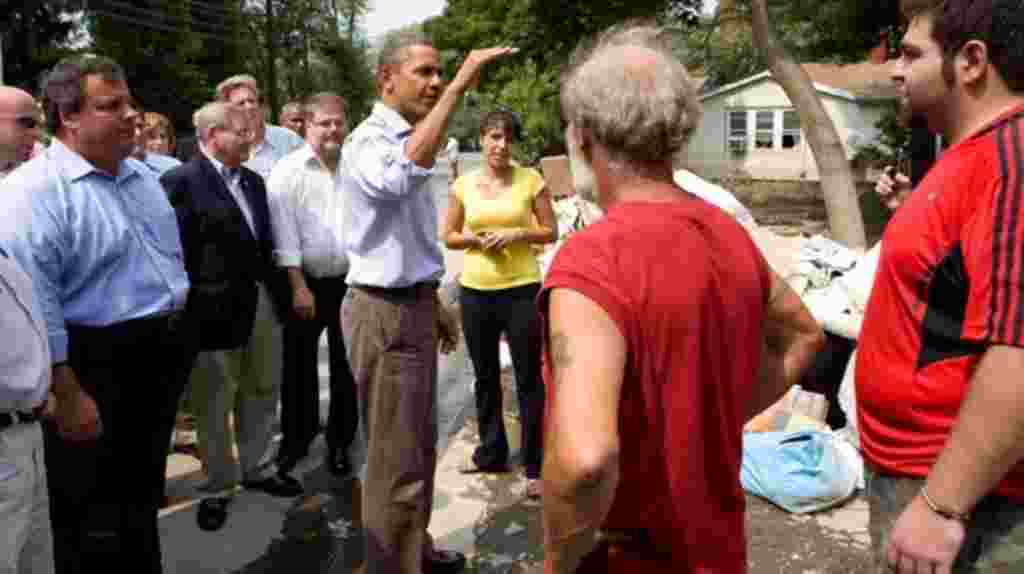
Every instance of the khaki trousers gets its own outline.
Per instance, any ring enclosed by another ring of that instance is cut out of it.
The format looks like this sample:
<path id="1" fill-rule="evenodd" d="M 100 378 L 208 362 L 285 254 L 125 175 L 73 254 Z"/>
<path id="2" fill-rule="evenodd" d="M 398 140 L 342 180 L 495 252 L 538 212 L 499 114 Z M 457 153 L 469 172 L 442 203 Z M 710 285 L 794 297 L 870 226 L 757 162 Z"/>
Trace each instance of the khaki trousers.
<path id="1" fill-rule="evenodd" d="M 990 495 L 983 498 L 971 513 L 972 519 L 967 526 L 965 541 L 952 569 L 953 574 L 993 574 L 1015 572 L 1024 572 L 1024 505 L 996 495 Z M 875 561 L 875 574 L 887 574 L 892 571 L 887 567 L 887 552 L 889 537 L 897 519 L 919 492 L 924 483 L 924 479 L 887 475 L 879 472 L 865 463 L 866 495 L 870 511 L 869 527 Z"/>
<path id="2" fill-rule="evenodd" d="M 198 449 L 209 480 L 207 490 L 222 490 L 238 484 L 240 480 L 257 480 L 272 475 L 272 434 L 281 382 L 282 328 L 275 315 L 269 293 L 259 284 L 257 309 L 252 332 L 246 345 L 235 349 L 199 352 L 190 378 L 191 404 L 196 418 Z M 232 451 L 237 439 L 238 459 L 236 464 Z M 234 433 L 229 423 L 230 413 L 234 414 Z"/>
<path id="3" fill-rule="evenodd" d="M 437 307 L 433 292 L 425 289 L 414 295 L 397 296 L 351 287 L 345 297 L 340 311 L 344 341 L 358 393 L 360 429 L 366 442 L 367 456 L 362 495 L 362 512 L 365 543 L 366 572 L 370 574 L 421 574 L 432 504 L 436 461 Z"/>

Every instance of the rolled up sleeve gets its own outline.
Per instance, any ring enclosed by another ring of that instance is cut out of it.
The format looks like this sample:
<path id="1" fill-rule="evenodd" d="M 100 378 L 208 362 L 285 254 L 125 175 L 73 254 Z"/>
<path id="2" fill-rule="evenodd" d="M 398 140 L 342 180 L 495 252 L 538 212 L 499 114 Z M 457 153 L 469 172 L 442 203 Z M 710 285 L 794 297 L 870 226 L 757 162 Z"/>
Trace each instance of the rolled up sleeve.
<path id="1" fill-rule="evenodd" d="M 405 145 L 407 137 L 395 139 L 383 134 L 376 135 L 352 142 L 345 159 L 346 170 L 358 188 L 372 198 L 380 200 L 397 200 L 417 191 L 432 176 L 433 170 L 418 166 L 405 154 Z"/>
<path id="2" fill-rule="evenodd" d="M 296 211 L 299 191 L 300 173 L 293 162 L 279 162 L 272 172 L 267 182 L 268 199 L 275 247 L 274 257 L 280 267 L 301 267 L 302 261 L 301 240 L 299 236 Z"/>

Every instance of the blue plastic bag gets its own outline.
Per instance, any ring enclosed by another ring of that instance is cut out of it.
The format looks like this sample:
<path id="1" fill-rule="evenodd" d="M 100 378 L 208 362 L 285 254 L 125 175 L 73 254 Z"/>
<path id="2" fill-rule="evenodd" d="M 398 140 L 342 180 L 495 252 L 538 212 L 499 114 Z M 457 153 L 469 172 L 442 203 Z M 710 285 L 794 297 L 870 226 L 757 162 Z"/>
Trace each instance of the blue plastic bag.
<path id="1" fill-rule="evenodd" d="M 744 433 L 741 482 L 745 491 L 768 500 L 791 513 L 806 513 L 820 511 L 840 504 L 851 497 L 863 481 L 863 468 L 860 456 L 854 447 L 830 432 L 811 431 Z"/>

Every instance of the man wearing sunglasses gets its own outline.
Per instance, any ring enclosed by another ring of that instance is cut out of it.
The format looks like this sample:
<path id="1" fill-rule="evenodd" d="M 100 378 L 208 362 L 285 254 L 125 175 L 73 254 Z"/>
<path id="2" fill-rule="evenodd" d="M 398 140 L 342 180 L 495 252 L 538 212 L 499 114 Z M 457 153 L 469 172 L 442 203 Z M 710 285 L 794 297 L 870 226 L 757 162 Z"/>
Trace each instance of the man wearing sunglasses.
<path id="1" fill-rule="evenodd" d="M 34 100 L 30 94 L 19 89 L 7 86 L 0 86 L 0 179 L 31 157 L 32 150 L 40 135 Z"/>

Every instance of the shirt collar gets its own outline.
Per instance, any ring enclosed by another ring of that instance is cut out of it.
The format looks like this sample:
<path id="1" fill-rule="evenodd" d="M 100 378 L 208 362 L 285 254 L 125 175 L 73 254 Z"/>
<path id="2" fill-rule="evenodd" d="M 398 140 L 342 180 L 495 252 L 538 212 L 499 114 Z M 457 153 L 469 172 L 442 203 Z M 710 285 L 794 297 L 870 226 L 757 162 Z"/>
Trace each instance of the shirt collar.
<path id="1" fill-rule="evenodd" d="M 402 116 L 397 111 L 380 101 L 375 103 L 372 114 L 377 117 L 389 128 L 399 135 L 404 135 L 413 129 L 413 126 Z"/>
<path id="2" fill-rule="evenodd" d="M 108 177 L 114 176 L 96 167 L 82 156 L 65 145 L 61 140 L 54 138 L 47 151 L 50 156 L 59 166 L 70 181 L 75 181 L 95 172 Z M 136 168 L 125 157 L 120 163 L 116 180 L 122 181 L 138 174 Z"/>
<path id="3" fill-rule="evenodd" d="M 298 160 L 304 164 L 308 164 L 312 161 L 319 164 L 314 152 L 312 146 L 307 143 L 293 152 Z"/>
<path id="4" fill-rule="evenodd" d="M 276 151 L 279 146 L 274 140 L 276 136 L 273 128 L 278 127 L 271 124 L 265 124 L 264 133 L 264 139 L 259 144 L 253 145 L 250 152 L 250 156 L 254 157 L 264 150 L 266 148 Z"/>
<path id="5" fill-rule="evenodd" d="M 214 166 L 215 170 L 219 175 L 224 176 L 226 172 L 225 171 L 225 165 L 211 154 L 204 145 L 200 144 L 200 149 L 203 154 L 210 162 Z"/>
<path id="6" fill-rule="evenodd" d="M 321 162 L 321 161 L 316 155 L 311 145 L 305 144 L 295 152 L 302 163 L 302 165 L 322 171 L 329 174 L 331 173 Z"/>

